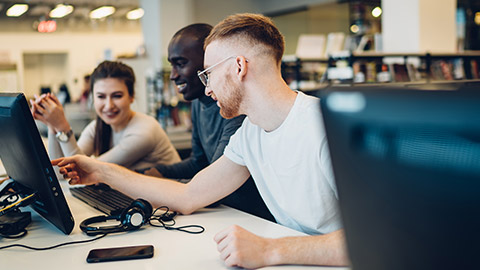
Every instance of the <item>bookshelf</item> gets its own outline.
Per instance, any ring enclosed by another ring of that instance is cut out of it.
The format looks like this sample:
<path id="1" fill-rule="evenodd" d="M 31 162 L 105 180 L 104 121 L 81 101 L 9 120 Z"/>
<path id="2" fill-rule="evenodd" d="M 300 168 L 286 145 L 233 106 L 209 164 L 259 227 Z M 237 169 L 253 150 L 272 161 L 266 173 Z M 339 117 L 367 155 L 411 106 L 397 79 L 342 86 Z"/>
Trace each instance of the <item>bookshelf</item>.
<path id="1" fill-rule="evenodd" d="M 375 84 L 392 83 L 407 84 L 436 83 L 462 81 L 480 81 L 480 51 L 470 51 L 458 53 L 386 53 L 367 52 L 357 53 L 343 52 L 332 54 L 327 58 L 311 59 L 285 59 L 282 63 L 282 70 L 285 79 L 292 88 L 307 91 L 334 84 Z M 323 66 L 323 70 L 318 69 L 313 72 L 304 66 L 309 63 L 316 63 Z"/>
<path id="2" fill-rule="evenodd" d="M 281 64 L 282 76 L 289 86 L 293 89 L 301 90 L 305 90 L 314 89 L 319 87 L 325 82 L 323 77 L 328 66 L 329 58 L 302 58 L 292 57 L 290 58 L 284 58 Z"/>
<path id="3" fill-rule="evenodd" d="M 170 70 L 161 70 L 152 77 L 147 77 L 147 113 L 157 119 L 166 132 L 170 139 L 182 158 L 188 157 L 191 149 L 191 103 L 184 100 L 182 96 L 178 92 L 175 86 L 169 78 L 170 74 Z"/>
<path id="4" fill-rule="evenodd" d="M 148 114 L 156 118 L 165 130 L 173 129 L 178 130 L 184 129 L 188 131 L 191 127 L 190 108 L 190 102 L 185 101 L 181 95 L 177 92 L 176 88 L 169 79 L 170 71 L 166 70 L 158 71 L 152 78 L 147 78 L 147 106 Z"/>

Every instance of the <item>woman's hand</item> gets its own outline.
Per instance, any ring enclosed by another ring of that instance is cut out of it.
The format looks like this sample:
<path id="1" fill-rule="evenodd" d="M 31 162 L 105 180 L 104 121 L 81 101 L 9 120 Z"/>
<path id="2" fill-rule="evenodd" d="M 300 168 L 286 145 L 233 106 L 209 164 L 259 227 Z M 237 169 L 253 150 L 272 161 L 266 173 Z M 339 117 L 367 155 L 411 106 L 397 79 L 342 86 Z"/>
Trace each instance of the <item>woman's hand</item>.
<path id="1" fill-rule="evenodd" d="M 31 111 L 34 119 L 41 121 L 54 130 L 54 132 L 64 131 L 65 132 L 71 129 L 69 124 L 66 118 L 63 107 L 56 96 L 49 93 L 39 96 L 41 97 L 35 96 L 35 100 L 29 100 L 32 106 Z"/>
<path id="2" fill-rule="evenodd" d="M 40 109 L 45 109 L 40 105 L 40 101 L 47 96 L 45 95 L 47 94 L 43 94 L 40 96 L 34 95 L 35 99 L 31 99 L 29 100 L 31 105 L 31 112 L 34 119 L 39 120 L 41 119 L 39 119 L 42 115 L 39 110 Z"/>

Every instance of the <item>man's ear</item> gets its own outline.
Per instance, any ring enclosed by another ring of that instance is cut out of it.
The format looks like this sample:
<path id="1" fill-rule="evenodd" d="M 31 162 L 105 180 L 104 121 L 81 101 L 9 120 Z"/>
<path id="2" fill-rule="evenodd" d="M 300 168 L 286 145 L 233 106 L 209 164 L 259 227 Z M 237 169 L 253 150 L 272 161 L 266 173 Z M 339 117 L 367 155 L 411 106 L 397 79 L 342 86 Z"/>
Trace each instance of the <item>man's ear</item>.
<path id="1" fill-rule="evenodd" d="M 245 77 L 247 73 L 248 65 L 247 67 L 248 61 L 244 56 L 238 56 L 235 58 L 236 66 L 236 74 L 239 80 L 242 81 Z"/>

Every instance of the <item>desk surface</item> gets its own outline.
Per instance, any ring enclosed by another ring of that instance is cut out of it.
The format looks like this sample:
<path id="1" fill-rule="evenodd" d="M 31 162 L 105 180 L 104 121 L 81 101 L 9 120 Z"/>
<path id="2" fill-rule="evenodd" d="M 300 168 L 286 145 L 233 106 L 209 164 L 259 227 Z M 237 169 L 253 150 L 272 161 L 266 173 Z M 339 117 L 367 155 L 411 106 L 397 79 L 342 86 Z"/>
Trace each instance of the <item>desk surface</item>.
<path id="1" fill-rule="evenodd" d="M 64 270 L 87 269 L 222 269 L 228 269 L 220 258 L 213 237 L 218 232 L 229 225 L 237 224 L 258 235 L 275 238 L 285 236 L 295 236 L 304 234 L 285 227 L 228 207 L 222 206 L 212 209 L 202 209 L 191 215 L 176 217 L 177 225 L 199 224 L 205 227 L 205 233 L 195 235 L 177 231 L 168 231 L 164 229 L 145 226 L 140 230 L 126 233 L 113 234 L 99 240 L 89 243 L 67 246 L 45 251 L 33 251 L 20 248 L 13 248 L 0 251 L 0 261 L 2 269 L 60 269 Z M 61 183 L 67 200 L 75 219 L 75 227 L 71 235 L 65 235 L 37 214 L 32 212 L 32 223 L 27 227 L 28 233 L 23 239 L 0 239 L 0 246 L 16 243 L 37 247 L 50 246 L 65 242 L 89 239 L 91 238 L 82 233 L 78 226 L 84 219 L 101 213 L 85 204 L 71 195 L 64 183 Z M 144 244 L 150 244 L 154 246 L 154 258 L 148 259 L 88 264 L 85 259 L 90 249 Z M 322 269 L 322 267 L 288 266 L 269 267 L 264 269 L 288 269 L 307 268 Z M 331 269 L 331 267 L 324 267 L 324 269 Z"/>

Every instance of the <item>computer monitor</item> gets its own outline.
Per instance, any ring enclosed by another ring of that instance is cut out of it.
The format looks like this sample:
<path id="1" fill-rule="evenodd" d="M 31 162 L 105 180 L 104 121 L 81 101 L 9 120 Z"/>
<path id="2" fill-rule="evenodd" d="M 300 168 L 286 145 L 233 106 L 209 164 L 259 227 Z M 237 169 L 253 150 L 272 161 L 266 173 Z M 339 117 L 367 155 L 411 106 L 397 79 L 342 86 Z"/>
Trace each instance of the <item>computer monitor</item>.
<path id="1" fill-rule="evenodd" d="M 355 270 L 400 269 L 478 269 L 480 265 L 479 257 L 480 231 L 480 91 L 436 91 L 411 89 L 351 87 L 327 91 L 321 98 L 321 107 L 339 198 L 339 202 L 350 259 Z"/>
<path id="2" fill-rule="evenodd" d="M 8 176 L 16 182 L 20 188 L 19 193 L 25 193 L 36 192 L 36 199 L 32 206 L 33 209 L 64 233 L 69 234 L 72 230 L 74 226 L 74 220 L 55 174 L 41 138 L 30 111 L 25 96 L 21 93 L 0 93 L 0 156 Z"/>

